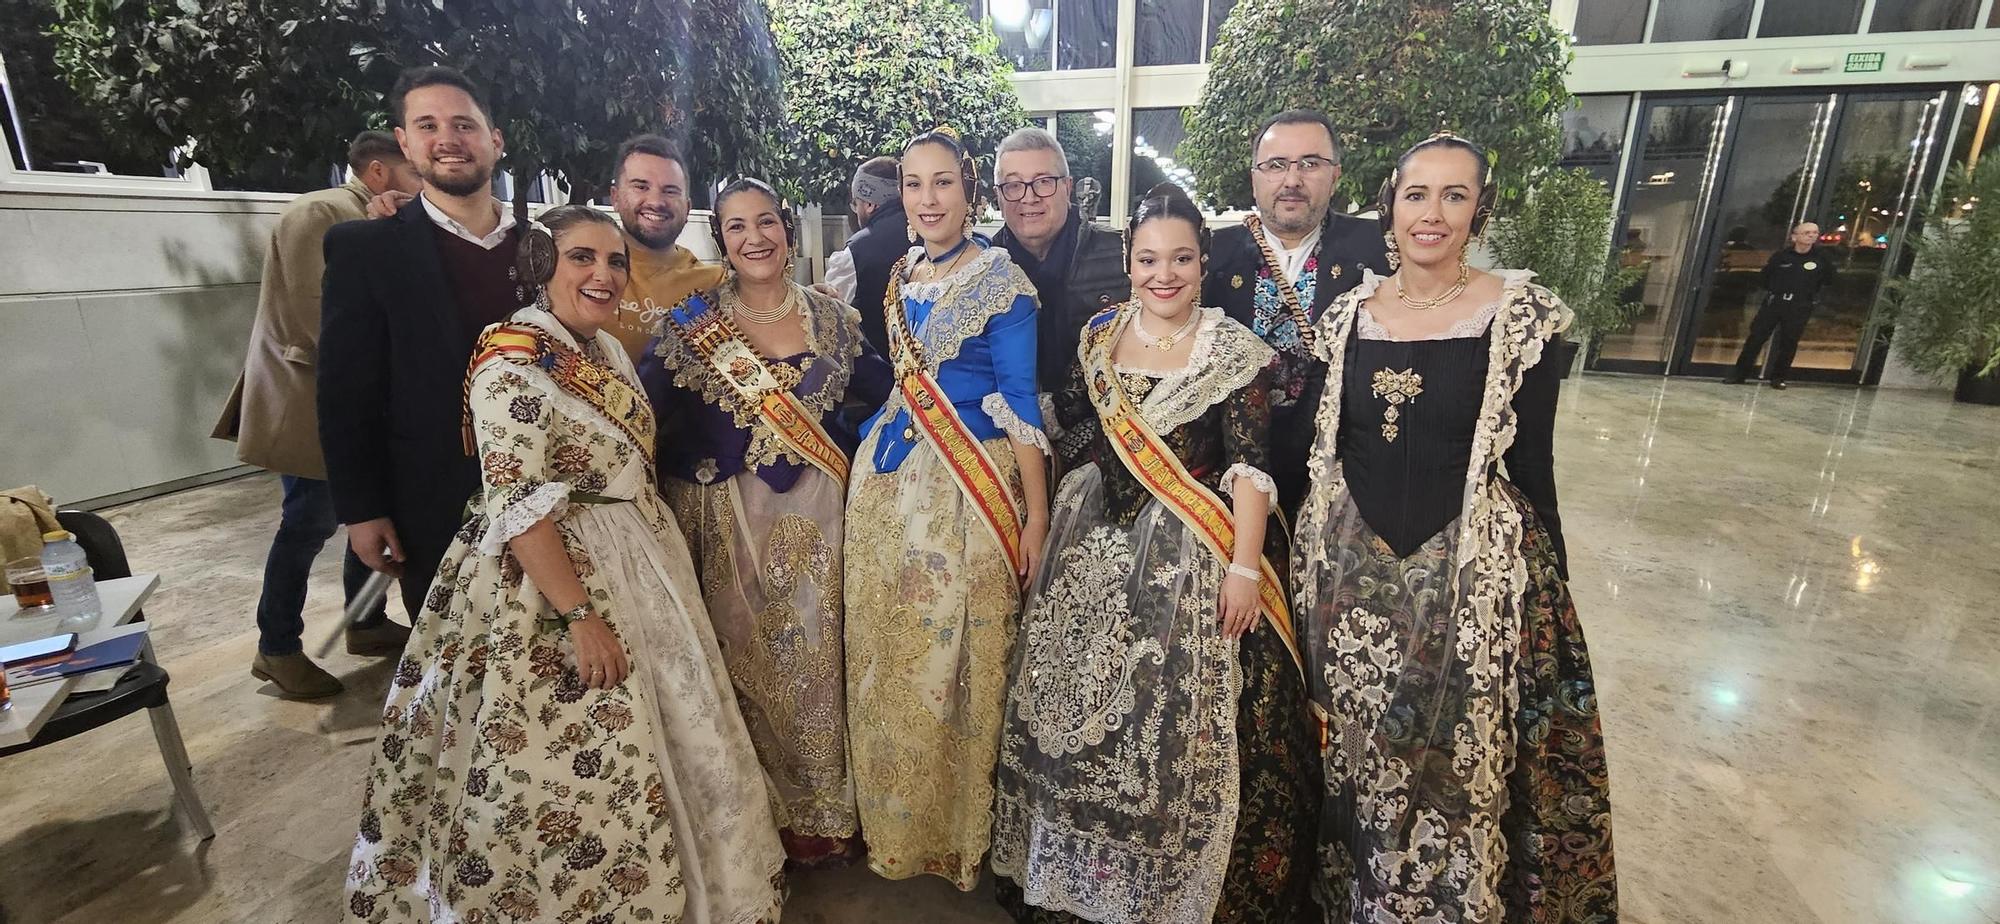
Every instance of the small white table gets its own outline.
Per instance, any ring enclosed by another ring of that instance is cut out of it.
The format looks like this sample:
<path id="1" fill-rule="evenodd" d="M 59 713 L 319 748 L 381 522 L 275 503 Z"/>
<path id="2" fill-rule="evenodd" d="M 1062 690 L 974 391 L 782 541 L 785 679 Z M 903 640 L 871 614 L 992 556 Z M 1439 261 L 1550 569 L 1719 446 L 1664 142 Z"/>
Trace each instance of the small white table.
<path id="1" fill-rule="evenodd" d="M 103 611 L 96 622 L 79 627 L 59 628 L 60 617 L 54 613 L 23 617 L 11 593 L 0 595 L 0 646 L 30 641 L 69 631 L 77 632 L 79 649 L 93 643 L 106 631 L 126 625 L 136 617 L 146 599 L 160 586 L 158 574 L 140 574 L 97 583 Z M 12 708 L 0 712 L 0 747 L 10 747 L 31 741 L 79 682 L 78 676 L 12 690 Z M 143 657 L 151 661 L 151 646 L 148 640 Z"/>

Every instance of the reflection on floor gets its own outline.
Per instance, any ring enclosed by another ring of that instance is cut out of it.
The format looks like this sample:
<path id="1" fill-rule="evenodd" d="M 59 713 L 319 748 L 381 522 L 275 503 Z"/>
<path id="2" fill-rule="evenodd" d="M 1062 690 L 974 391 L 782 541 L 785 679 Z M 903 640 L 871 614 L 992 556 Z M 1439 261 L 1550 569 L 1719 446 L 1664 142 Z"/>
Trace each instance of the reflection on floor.
<path id="1" fill-rule="evenodd" d="M 1558 451 L 1563 506 L 1579 603 L 1597 666 L 1612 772 L 1625 921 L 1754 923 L 2000 922 L 2000 526 L 2000 409 L 1955 405 L 1940 395 L 1797 386 L 1789 392 L 1697 382 L 1590 375 L 1565 385 Z M 138 719 L 4 762 L 0 796 L 9 823 L 0 848 L 0 919 L 17 922 L 332 922 L 389 665 L 340 655 L 329 662 L 350 690 L 328 706 L 282 702 L 247 674 L 261 561 L 279 504 L 276 480 L 259 476 L 129 505 L 112 512 L 137 568 L 162 572 L 165 585 L 148 610 L 199 781 L 221 835 L 203 847 L 168 810 L 170 791 L 146 722 Z M 798 878 L 789 922 L 1001 921 L 985 891 L 962 897 L 937 880 L 889 884 L 853 870 Z M 310 643 L 333 624 L 338 562 L 331 546 L 322 556 L 308 619 Z"/>

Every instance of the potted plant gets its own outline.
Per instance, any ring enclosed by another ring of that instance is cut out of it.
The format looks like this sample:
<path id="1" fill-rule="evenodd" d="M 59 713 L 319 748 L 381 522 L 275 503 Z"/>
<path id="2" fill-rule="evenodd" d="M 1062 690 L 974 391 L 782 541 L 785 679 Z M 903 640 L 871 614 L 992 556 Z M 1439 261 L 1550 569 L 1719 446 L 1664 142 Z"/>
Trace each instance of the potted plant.
<path id="1" fill-rule="evenodd" d="M 1533 185 L 1522 206 L 1494 224 L 1491 234 L 1491 250 L 1501 266 L 1535 271 L 1538 282 L 1550 289 L 1575 313 L 1575 321 L 1555 358 L 1567 374 L 1580 347 L 1596 336 L 1625 328 L 1643 307 L 1638 301 L 1628 299 L 1644 278 L 1644 266 L 1623 266 L 1611 252 L 1612 202 L 1608 189 L 1586 169 L 1553 170 Z"/>
<path id="2" fill-rule="evenodd" d="M 2000 168 L 1970 171 L 1954 166 L 1929 211 L 1940 218 L 1926 232 L 1908 241 L 1917 256 L 1910 278 L 1891 283 L 1895 347 L 1906 364 L 1941 382 L 1956 381 L 1956 400 L 2000 406 Z"/>

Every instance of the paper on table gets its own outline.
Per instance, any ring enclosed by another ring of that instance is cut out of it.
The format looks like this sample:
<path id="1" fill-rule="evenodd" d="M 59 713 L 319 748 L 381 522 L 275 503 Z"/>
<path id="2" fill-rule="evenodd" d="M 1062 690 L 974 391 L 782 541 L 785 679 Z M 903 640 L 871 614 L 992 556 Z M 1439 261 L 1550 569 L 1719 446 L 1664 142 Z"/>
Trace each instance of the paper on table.
<path id="1" fill-rule="evenodd" d="M 65 675 L 82 678 L 72 692 L 89 692 L 109 689 L 137 657 L 144 643 L 143 636 L 147 633 L 148 623 L 137 622 L 123 626 L 81 634 L 69 659 L 62 661 L 43 661 L 7 671 L 6 679 L 10 687 L 19 688 L 62 679 Z M 64 669 L 64 665 L 76 659 L 92 655 L 104 656 L 108 651 L 89 652 L 90 648 L 136 635 L 142 637 L 137 644 L 107 645 L 106 649 L 119 649 L 100 667 L 86 670 Z M 109 683 L 105 683 L 104 674 L 111 674 Z"/>

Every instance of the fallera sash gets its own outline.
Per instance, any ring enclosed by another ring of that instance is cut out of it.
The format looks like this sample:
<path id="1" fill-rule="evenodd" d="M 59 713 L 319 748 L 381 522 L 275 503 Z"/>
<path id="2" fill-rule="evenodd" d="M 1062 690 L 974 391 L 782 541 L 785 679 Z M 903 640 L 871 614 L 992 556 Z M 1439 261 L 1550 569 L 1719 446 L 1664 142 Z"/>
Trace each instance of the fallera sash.
<path id="1" fill-rule="evenodd" d="M 1086 360 L 1087 387 L 1109 444 L 1131 474 L 1225 564 L 1232 560 L 1235 535 L 1232 511 L 1217 494 L 1195 478 L 1140 414 L 1120 385 L 1111 360 L 1112 347 L 1129 321 L 1129 313 L 1121 307 L 1103 312 L 1092 320 L 1092 346 Z M 1304 668 L 1282 582 L 1267 557 L 1260 556 L 1259 606 L 1266 622 L 1277 632 L 1300 671 Z"/>
<path id="2" fill-rule="evenodd" d="M 935 447 L 961 491 L 998 542 L 1017 576 L 1023 563 L 1021 512 L 985 446 L 968 431 L 951 399 L 933 377 L 923 359 L 921 345 L 910 330 L 901 288 L 906 262 L 900 259 L 892 269 L 884 307 L 890 330 L 891 351 L 902 396 L 912 417 L 913 428 Z"/>
<path id="3" fill-rule="evenodd" d="M 646 395 L 608 366 L 594 361 L 550 336 L 548 332 L 532 324 L 511 322 L 500 324 L 484 333 L 476 345 L 465 381 L 463 411 L 463 437 L 468 455 L 477 453 L 471 410 L 471 388 L 474 372 L 489 359 L 500 358 L 519 365 L 540 367 L 560 389 L 594 407 L 639 449 L 650 467 L 654 463 L 656 422 Z"/>
<path id="4" fill-rule="evenodd" d="M 709 372 L 736 392 L 789 448 L 844 486 L 849 474 L 849 461 L 815 415 L 801 403 L 725 315 L 699 293 L 693 293 L 667 312 L 666 322 L 674 325 L 682 340 L 694 354 L 707 364 Z"/>

